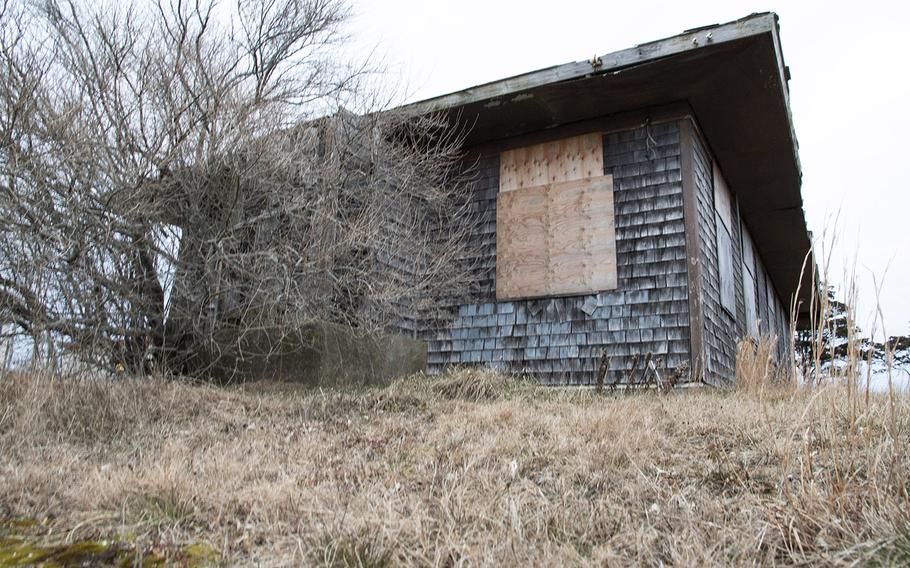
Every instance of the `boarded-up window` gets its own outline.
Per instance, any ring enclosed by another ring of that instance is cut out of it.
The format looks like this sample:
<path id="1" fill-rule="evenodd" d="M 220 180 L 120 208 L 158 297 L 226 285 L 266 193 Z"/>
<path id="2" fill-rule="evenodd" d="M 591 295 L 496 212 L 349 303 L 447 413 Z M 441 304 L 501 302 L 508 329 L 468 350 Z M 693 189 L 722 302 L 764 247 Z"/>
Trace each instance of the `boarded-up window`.
<path id="1" fill-rule="evenodd" d="M 728 233 L 732 234 L 734 216 L 733 201 L 729 189 L 716 163 L 713 166 L 714 190 L 715 209 L 717 213 L 719 221 L 724 225 Z"/>
<path id="2" fill-rule="evenodd" d="M 774 336 L 777 332 L 775 325 L 777 321 L 776 315 L 778 310 L 776 296 L 770 277 L 766 280 L 767 302 L 767 311 L 768 333 Z"/>
<path id="3" fill-rule="evenodd" d="M 756 284 L 754 276 L 750 273 L 744 270 L 743 273 L 744 297 L 746 321 L 746 334 L 756 338 L 759 334 L 757 309 Z"/>
<path id="4" fill-rule="evenodd" d="M 713 170 L 716 219 L 717 245 L 720 296 L 722 307 L 732 315 L 736 314 L 735 295 L 735 284 L 733 262 L 733 221 L 735 217 L 733 207 L 733 200 L 728 188 L 716 164 Z"/>
<path id="5" fill-rule="evenodd" d="M 748 228 L 744 224 L 741 224 L 742 246 L 742 266 L 745 310 L 746 322 L 746 333 L 754 337 L 759 336 L 758 313 L 758 307 L 756 291 L 755 262 L 755 256 L 753 244 Z"/>
<path id="6" fill-rule="evenodd" d="M 744 269 L 754 276 L 755 275 L 756 255 L 752 238 L 747 226 L 743 223 L 741 223 L 742 245 L 742 260 Z"/>
<path id="7" fill-rule="evenodd" d="M 770 333 L 769 323 L 767 319 L 768 307 L 766 289 L 768 276 L 762 264 L 758 263 L 756 266 L 757 276 L 757 283 L 756 290 L 758 307 L 759 327 L 760 334 L 765 335 Z"/>
<path id="8" fill-rule="evenodd" d="M 500 191 L 497 200 L 497 249 L 496 282 L 497 299 L 507 299 L 576 294 L 612 289 L 617 286 L 615 229 L 612 176 L 603 175 L 602 135 L 592 134 L 503 152 L 501 156 Z"/>
<path id="9" fill-rule="evenodd" d="M 728 232 L 720 227 L 718 227 L 717 244 L 718 242 L 718 262 L 719 274 L 720 296 L 722 305 L 730 314 L 735 314 L 735 286 L 733 268 L 733 246 L 732 239 Z"/>

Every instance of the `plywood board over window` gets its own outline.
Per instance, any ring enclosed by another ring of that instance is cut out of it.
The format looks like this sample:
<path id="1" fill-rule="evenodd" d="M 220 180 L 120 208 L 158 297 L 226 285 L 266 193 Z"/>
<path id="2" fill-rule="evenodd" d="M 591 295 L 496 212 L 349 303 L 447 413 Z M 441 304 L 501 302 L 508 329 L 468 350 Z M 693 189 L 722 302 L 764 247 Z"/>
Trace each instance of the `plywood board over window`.
<path id="1" fill-rule="evenodd" d="M 767 304 L 766 320 L 768 323 L 769 334 L 774 334 L 774 325 L 777 320 L 776 315 L 777 308 L 776 295 L 772 284 L 770 278 L 766 280 L 766 289 L 767 295 L 766 306 Z"/>
<path id="2" fill-rule="evenodd" d="M 617 287 L 615 224 L 612 176 L 603 175 L 601 134 L 592 134 L 504 152 L 501 156 L 501 184 L 497 204 L 497 265 L 496 282 L 497 298 L 508 299 L 588 293 Z"/>
<path id="3" fill-rule="evenodd" d="M 755 255 L 753 243 L 748 229 L 745 223 L 741 223 L 742 247 L 742 264 L 744 299 L 746 322 L 746 329 L 748 334 L 754 337 L 759 336 L 758 311 L 758 306 L 756 292 L 755 263 Z"/>
<path id="4" fill-rule="evenodd" d="M 500 193 L 547 184 L 579 180 L 603 176 L 603 136 L 599 132 L 501 152 L 500 158 Z"/>
<path id="5" fill-rule="evenodd" d="M 733 258 L 734 250 L 731 236 L 723 229 L 719 227 L 717 236 L 718 252 L 718 262 L 720 293 L 721 303 L 724 309 L 732 315 L 736 314 L 735 295 L 735 284 L 733 268 Z"/>
<path id="6" fill-rule="evenodd" d="M 744 270 L 743 274 L 745 314 L 746 316 L 746 328 L 747 334 L 753 337 L 758 337 L 759 333 L 759 328 L 756 293 L 756 284 L 754 276 L 750 273 Z"/>
<path id="7" fill-rule="evenodd" d="M 733 254 L 734 250 L 733 241 L 733 223 L 735 218 L 733 198 L 725 181 L 719 169 L 715 163 L 713 170 L 713 179 L 716 225 L 719 283 L 721 304 L 726 311 L 735 316 L 736 312 L 735 295 L 735 284 L 733 268 Z"/>
<path id="8" fill-rule="evenodd" d="M 735 218 L 734 211 L 733 199 L 728 186 L 721 172 L 716 163 L 713 166 L 714 191 L 715 207 L 719 220 L 731 235 L 734 227 L 733 220 Z"/>

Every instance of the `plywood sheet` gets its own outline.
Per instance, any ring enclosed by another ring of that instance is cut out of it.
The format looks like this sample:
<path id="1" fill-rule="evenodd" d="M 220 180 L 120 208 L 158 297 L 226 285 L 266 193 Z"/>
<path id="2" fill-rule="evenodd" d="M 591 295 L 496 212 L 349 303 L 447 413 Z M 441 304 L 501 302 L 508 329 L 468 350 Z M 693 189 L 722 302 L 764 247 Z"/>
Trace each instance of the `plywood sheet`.
<path id="1" fill-rule="evenodd" d="M 526 187 L 500 193 L 497 202 L 497 268 L 496 281 L 497 299 L 509 299 L 586 293 L 617 288 L 615 225 L 612 176 L 599 176 L 591 178 Z"/>
<path id="2" fill-rule="evenodd" d="M 753 242 L 749 231 L 744 223 L 741 225 L 743 261 L 744 268 L 751 274 L 755 275 L 755 255 Z"/>
<path id="3" fill-rule="evenodd" d="M 733 268 L 733 246 L 732 239 L 726 228 L 722 226 L 721 217 L 719 213 L 717 216 L 717 234 L 719 283 L 721 303 L 724 309 L 732 315 L 736 315 L 735 290 L 735 284 Z"/>
<path id="4" fill-rule="evenodd" d="M 733 206 L 733 199 L 729 189 L 716 163 L 713 166 L 714 190 L 715 209 L 725 227 L 731 235 L 733 232 L 733 219 L 735 218 Z"/>
<path id="5" fill-rule="evenodd" d="M 603 176 L 603 137 L 601 133 L 591 133 L 582 135 L 502 152 L 500 156 L 500 193 L 550 183 L 557 183 Z"/>
<path id="6" fill-rule="evenodd" d="M 769 334 L 774 334 L 775 316 L 774 318 L 776 302 L 773 286 L 770 279 L 766 279 L 766 286 L 767 298 L 766 303 L 767 309 L 766 316 L 766 320 L 768 323 Z"/>
<path id="7" fill-rule="evenodd" d="M 519 297 L 530 296 L 547 284 L 549 277 L 548 186 L 543 185 L 500 194 L 497 200 L 497 233 L 496 238 L 497 254 L 496 265 L 497 297 L 501 286 L 506 287 L 508 297 Z"/>
<path id="8" fill-rule="evenodd" d="M 755 279 L 751 272 L 747 271 L 744 266 L 743 275 L 744 299 L 745 306 L 746 326 L 747 334 L 753 337 L 759 337 L 758 314 L 758 305 L 756 295 L 756 284 Z"/>

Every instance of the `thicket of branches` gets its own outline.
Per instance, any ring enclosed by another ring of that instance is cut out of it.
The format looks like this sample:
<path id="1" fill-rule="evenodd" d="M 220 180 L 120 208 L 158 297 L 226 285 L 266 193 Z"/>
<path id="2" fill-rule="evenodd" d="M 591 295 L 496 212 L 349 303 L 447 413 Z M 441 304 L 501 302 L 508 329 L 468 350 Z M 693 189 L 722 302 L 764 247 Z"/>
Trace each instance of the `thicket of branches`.
<path id="1" fill-rule="evenodd" d="M 155 369 L 197 374 L 299 338 L 301 328 L 316 319 L 340 322 L 370 331 L 412 327 L 416 312 L 441 297 L 459 294 L 471 280 L 471 267 L 464 261 L 469 223 L 459 172 L 458 140 L 432 118 L 414 119 L 378 109 L 368 98 L 369 61 L 354 68 L 338 59 L 348 8 L 338 0 L 239 0 L 233 5 L 162 0 L 158 4 L 48 0 L 32 5 L 0 0 L 0 322 L 5 336 L 29 340 L 36 353 L 50 361 L 77 360 L 104 369 L 120 368 L 137 373 Z"/>

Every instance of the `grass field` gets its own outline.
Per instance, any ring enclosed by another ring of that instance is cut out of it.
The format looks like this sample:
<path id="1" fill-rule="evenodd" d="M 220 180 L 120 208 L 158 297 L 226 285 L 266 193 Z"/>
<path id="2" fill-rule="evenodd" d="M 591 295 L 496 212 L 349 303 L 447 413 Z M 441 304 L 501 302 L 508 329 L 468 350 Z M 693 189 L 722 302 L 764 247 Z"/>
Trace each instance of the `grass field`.
<path id="1" fill-rule="evenodd" d="M 754 384 L 742 391 L 690 390 L 667 394 L 550 390 L 492 373 L 461 370 L 439 378 L 412 377 L 372 391 L 316 391 L 269 385 L 227 389 L 148 378 L 117 383 L 54 381 L 39 375 L 6 375 L 0 383 L 0 564 L 106 562 L 123 565 L 298 564 L 339 566 L 641 564 L 651 565 L 856 564 L 901 565 L 910 563 L 910 504 L 907 492 L 910 404 L 906 397 L 851 395 L 843 388 L 805 390 Z"/>

